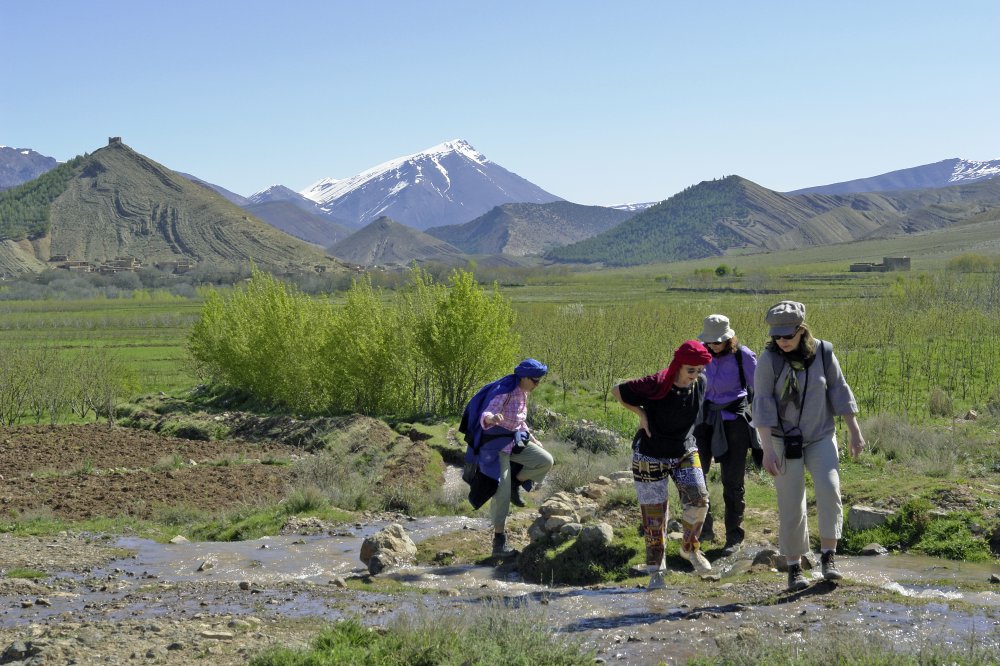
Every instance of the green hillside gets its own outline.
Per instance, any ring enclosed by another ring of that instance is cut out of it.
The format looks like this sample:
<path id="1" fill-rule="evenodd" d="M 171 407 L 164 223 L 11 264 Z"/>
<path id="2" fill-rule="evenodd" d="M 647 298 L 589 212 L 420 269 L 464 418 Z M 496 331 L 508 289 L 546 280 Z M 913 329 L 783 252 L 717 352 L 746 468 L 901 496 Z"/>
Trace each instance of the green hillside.
<path id="1" fill-rule="evenodd" d="M 703 257 L 721 254 L 724 248 L 746 244 L 740 234 L 719 222 L 730 221 L 738 225 L 741 221 L 750 221 L 753 207 L 747 188 L 753 184 L 737 176 L 730 176 L 722 179 L 704 182 L 686 189 L 673 197 L 642 212 L 615 228 L 583 241 L 550 251 L 546 256 L 559 261 L 602 262 L 611 265 L 629 265 L 671 260 Z"/>
<path id="2" fill-rule="evenodd" d="M 787 195 L 769 190 L 737 176 L 700 183 L 643 212 L 624 223 L 598 236 L 548 252 L 545 257 L 557 261 L 625 266 L 717 256 L 734 252 L 755 252 L 837 244 L 869 238 L 885 238 L 929 231 L 957 224 L 992 220 L 1000 206 L 1000 179 L 936 189 L 870 194 L 834 195 Z"/>
<path id="3" fill-rule="evenodd" d="M 37 178 L 14 188 L 0 192 L 0 240 L 21 240 L 47 234 L 50 227 L 49 207 L 68 187 L 70 182 L 78 173 L 80 164 L 84 161 L 84 157 L 79 156 L 43 174 Z"/>
<path id="4" fill-rule="evenodd" d="M 137 257 L 143 265 L 185 259 L 218 268 L 245 265 L 251 260 L 267 270 L 284 271 L 308 270 L 319 264 L 335 270 L 341 265 L 314 246 L 294 238 L 257 219 L 214 192 L 195 183 L 129 148 L 119 141 L 111 141 L 108 146 L 59 167 L 37 179 L 0 196 L 0 229 L 6 242 L 0 243 L 0 269 L 11 273 L 34 269 L 54 255 L 66 255 L 70 260 L 92 262 L 95 266 L 121 256 Z"/>

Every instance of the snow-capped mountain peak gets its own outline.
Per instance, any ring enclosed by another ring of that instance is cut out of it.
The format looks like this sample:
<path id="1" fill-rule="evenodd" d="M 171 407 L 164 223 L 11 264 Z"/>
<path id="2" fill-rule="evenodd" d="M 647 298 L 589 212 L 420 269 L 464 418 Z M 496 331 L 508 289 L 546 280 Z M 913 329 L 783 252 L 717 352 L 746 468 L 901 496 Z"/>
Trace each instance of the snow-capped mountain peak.
<path id="1" fill-rule="evenodd" d="M 322 178 L 300 192 L 302 196 L 316 202 L 326 213 L 364 225 L 382 216 L 388 216 L 400 223 L 422 230 L 429 227 L 470 221 L 495 206 L 507 203 L 545 203 L 560 199 L 491 161 L 462 139 L 454 139 L 413 154 L 393 159 L 371 168 L 355 176 L 343 179 Z"/>
<path id="2" fill-rule="evenodd" d="M 426 162 L 447 176 L 447 172 L 440 164 L 441 160 L 450 155 L 456 155 L 472 162 L 484 165 L 490 163 L 486 157 L 474 149 L 466 140 L 454 139 L 413 154 L 393 159 L 369 169 L 355 176 L 346 179 L 324 178 L 302 190 L 300 194 L 323 206 L 331 203 L 348 192 L 373 180 L 380 179 L 399 170 L 409 164 L 415 165 L 418 172 L 416 178 L 418 183 Z M 375 219 L 379 215 L 373 214 L 370 219 Z"/>
<path id="3" fill-rule="evenodd" d="M 994 177 L 1000 175 L 1000 160 L 984 161 L 975 161 L 963 159 L 958 159 L 953 169 L 949 182 L 955 182 L 977 180 Z"/>

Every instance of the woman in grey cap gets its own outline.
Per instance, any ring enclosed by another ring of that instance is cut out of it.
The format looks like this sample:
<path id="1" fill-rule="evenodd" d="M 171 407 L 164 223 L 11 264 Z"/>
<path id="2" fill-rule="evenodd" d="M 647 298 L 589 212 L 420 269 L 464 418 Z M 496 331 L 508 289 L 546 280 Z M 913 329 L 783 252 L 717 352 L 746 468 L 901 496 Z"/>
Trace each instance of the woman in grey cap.
<path id="1" fill-rule="evenodd" d="M 742 524 L 745 510 L 745 473 L 747 454 L 757 440 L 750 422 L 750 405 L 757 362 L 754 352 L 740 343 L 726 315 L 712 314 L 704 319 L 703 330 L 698 336 L 714 358 L 705 371 L 707 386 L 703 411 L 703 424 L 698 426 L 695 431 L 702 468 L 707 479 L 713 458 L 719 463 L 723 488 L 725 534 L 724 555 L 732 555 L 739 551 L 745 536 Z M 701 535 L 701 541 L 711 541 L 715 539 L 713 517 L 710 511 L 706 516 Z"/>
<path id="2" fill-rule="evenodd" d="M 758 431 L 764 453 L 763 466 L 774 477 L 779 509 L 779 547 L 788 564 L 788 589 L 793 592 L 808 587 L 799 560 L 810 548 L 806 514 L 805 469 L 813 478 L 820 535 L 822 573 L 826 580 L 843 578 L 835 564 L 834 556 L 841 533 L 843 518 L 839 479 L 839 454 L 835 434 L 834 416 L 842 416 L 848 428 L 850 454 L 856 457 L 866 445 L 857 421 L 857 403 L 829 343 L 813 337 L 805 321 L 805 305 L 794 301 L 782 301 L 769 309 L 765 317 L 771 339 L 759 359 L 754 383 L 753 422 Z"/>

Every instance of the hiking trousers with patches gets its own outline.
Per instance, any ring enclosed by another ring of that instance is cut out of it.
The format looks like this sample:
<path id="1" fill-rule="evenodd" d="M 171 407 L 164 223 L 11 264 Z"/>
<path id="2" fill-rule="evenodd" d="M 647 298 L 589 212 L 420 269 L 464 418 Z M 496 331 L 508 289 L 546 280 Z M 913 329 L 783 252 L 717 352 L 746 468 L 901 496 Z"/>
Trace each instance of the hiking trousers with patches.
<path id="1" fill-rule="evenodd" d="M 686 552 L 700 548 L 699 538 L 708 507 L 709 496 L 697 450 L 690 450 L 681 458 L 660 459 L 633 453 L 632 472 L 640 506 L 646 549 L 646 565 L 652 569 L 662 568 L 665 547 L 664 530 L 669 514 L 668 480 L 672 478 L 677 486 L 682 506 L 683 547 Z"/>
<path id="2" fill-rule="evenodd" d="M 499 454 L 499 462 L 502 475 L 499 482 L 496 494 L 492 498 L 491 510 L 494 528 L 495 532 L 503 531 L 510 508 L 511 482 L 510 464 L 511 460 L 523 466 L 518 475 L 524 480 L 529 480 L 537 484 L 542 481 L 554 463 L 552 455 L 547 451 L 530 440 L 519 453 Z"/>
<path id="3" fill-rule="evenodd" d="M 786 459 L 784 455 L 784 445 L 781 438 L 774 437 L 773 445 L 779 460 L 780 473 L 774 477 L 779 513 L 779 546 L 782 555 L 788 558 L 798 557 L 810 551 L 807 517 L 807 506 L 805 486 L 805 470 L 808 470 L 813 481 L 819 531 L 821 539 L 837 539 L 841 537 L 843 517 L 839 478 L 839 458 L 835 434 L 831 432 L 826 438 L 804 444 L 802 459 Z"/>

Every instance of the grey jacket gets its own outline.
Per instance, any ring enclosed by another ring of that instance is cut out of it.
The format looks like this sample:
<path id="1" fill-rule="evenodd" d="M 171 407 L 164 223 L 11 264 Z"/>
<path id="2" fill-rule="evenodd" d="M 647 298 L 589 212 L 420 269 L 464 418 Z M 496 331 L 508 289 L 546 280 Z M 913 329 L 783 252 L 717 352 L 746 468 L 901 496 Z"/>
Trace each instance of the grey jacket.
<path id="1" fill-rule="evenodd" d="M 805 444 L 817 441 L 832 434 L 835 429 L 834 417 L 859 413 L 857 403 L 832 350 L 824 372 L 824 362 L 818 345 L 817 356 L 806 371 L 797 372 L 799 387 L 805 387 L 806 395 L 800 418 L 799 411 L 793 406 L 780 419 L 787 429 L 797 424 L 802 433 Z M 773 352 L 766 348 L 759 358 L 754 381 L 755 394 L 752 411 L 754 428 L 771 427 L 773 436 L 780 437 L 784 436 L 779 427 L 778 404 L 787 374 L 792 371 L 791 366 L 781 360 L 777 379 L 774 374 Z M 806 373 L 810 376 L 806 387 Z"/>

